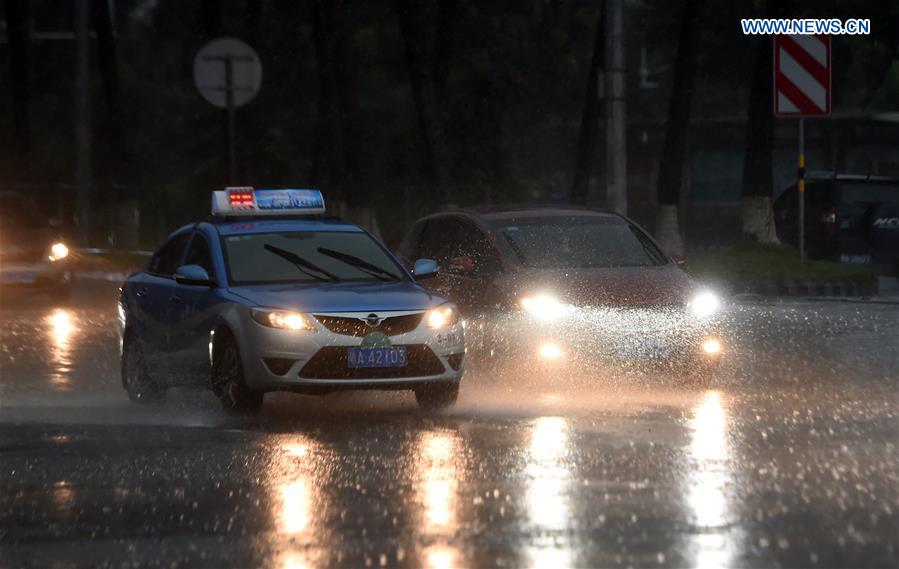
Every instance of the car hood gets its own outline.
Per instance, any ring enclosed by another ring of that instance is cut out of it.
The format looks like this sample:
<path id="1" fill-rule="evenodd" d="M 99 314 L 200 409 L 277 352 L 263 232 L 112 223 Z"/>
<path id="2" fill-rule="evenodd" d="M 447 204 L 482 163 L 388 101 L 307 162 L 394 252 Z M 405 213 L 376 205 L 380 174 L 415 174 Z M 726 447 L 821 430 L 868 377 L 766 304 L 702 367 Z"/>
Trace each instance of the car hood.
<path id="1" fill-rule="evenodd" d="M 504 287 L 517 296 L 544 292 L 552 294 L 564 302 L 580 306 L 598 306 L 631 307 L 681 304 L 687 301 L 694 285 L 685 272 L 674 264 L 652 267 L 577 269 L 527 269 L 510 276 Z"/>
<path id="2" fill-rule="evenodd" d="M 311 313 L 369 311 L 418 310 L 427 309 L 445 302 L 443 298 L 413 282 L 403 281 L 394 283 L 340 283 L 259 285 L 232 287 L 229 291 L 258 306 L 278 308 L 288 308 Z"/>

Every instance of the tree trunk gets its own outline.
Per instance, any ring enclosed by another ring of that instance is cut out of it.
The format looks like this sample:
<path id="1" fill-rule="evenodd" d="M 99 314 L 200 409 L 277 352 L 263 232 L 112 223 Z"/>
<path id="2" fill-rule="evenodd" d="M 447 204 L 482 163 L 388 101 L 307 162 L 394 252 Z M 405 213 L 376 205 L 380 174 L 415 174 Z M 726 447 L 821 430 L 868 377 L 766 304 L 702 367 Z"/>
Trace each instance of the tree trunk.
<path id="1" fill-rule="evenodd" d="M 667 118 L 666 133 L 657 183 L 657 192 L 659 205 L 656 232 L 659 241 L 669 254 L 684 255 L 684 246 L 680 231 L 678 207 L 686 157 L 687 139 L 697 60 L 699 37 L 699 23 L 702 7 L 702 0 L 687 0 L 682 16 L 680 32 Z"/>
<path id="2" fill-rule="evenodd" d="M 339 126 L 339 112 L 336 93 L 338 88 L 337 82 L 336 65 L 334 59 L 334 44 L 336 40 L 336 22 L 335 3 L 328 0 L 312 0 L 312 12 L 313 36 L 315 48 L 319 85 L 317 130 L 317 140 L 311 178 L 314 183 L 329 186 L 338 185 L 342 166 L 343 150 Z M 337 198 L 343 197 L 338 188 L 334 188 Z"/>
<path id="3" fill-rule="evenodd" d="M 444 205 L 453 200 L 448 189 L 448 145 L 445 134 L 446 120 L 445 97 L 439 95 L 438 82 L 434 75 L 435 69 L 440 75 L 439 81 L 444 86 L 448 75 L 449 53 L 446 51 L 444 63 L 439 56 L 429 64 L 425 47 L 427 44 L 425 35 L 426 27 L 419 2 L 415 0 L 399 0 L 397 5 L 401 35 L 403 39 L 406 62 L 410 78 L 410 83 L 422 145 L 421 151 L 425 174 L 432 186 L 434 198 L 437 204 Z M 444 35 L 455 35 L 449 30 L 444 30 Z M 438 53 L 447 46 L 439 46 Z"/>
<path id="4" fill-rule="evenodd" d="M 772 200 L 773 196 L 773 166 L 772 157 L 775 123 L 772 108 L 773 86 L 773 41 L 771 37 L 761 37 L 756 40 L 757 48 L 750 90 L 742 180 L 741 204 L 742 216 L 742 233 L 749 238 L 762 243 L 778 243 L 773 216 Z M 766 10 L 766 18 L 789 17 L 792 0 L 769 0 Z"/>
<path id="5" fill-rule="evenodd" d="M 459 0 L 438 0 L 437 27 L 432 68 L 433 79 L 437 98 L 443 103 L 445 98 L 458 20 Z"/>
<path id="6" fill-rule="evenodd" d="M 319 80 L 318 123 L 318 139 L 313 165 L 313 181 L 327 184 L 336 198 L 345 200 L 352 207 L 368 204 L 371 194 L 363 183 L 360 146 L 361 141 L 358 135 L 358 106 L 354 71 L 351 65 L 351 34 L 344 28 L 342 15 L 344 7 L 342 0 L 312 0 L 313 30 Z"/>
<path id="7" fill-rule="evenodd" d="M 263 9 L 261 0 L 246 0 L 244 9 L 243 26 L 243 35 L 246 41 L 256 49 L 258 42 L 258 35 L 259 25 L 262 15 Z"/>
<path id="8" fill-rule="evenodd" d="M 772 40 L 769 36 L 757 39 L 758 45 L 753 71 L 748 112 L 742 182 L 741 208 L 742 212 L 742 231 L 745 236 L 763 243 L 777 243 L 772 211 L 773 179 L 772 151 L 775 121 L 771 107 L 773 83 L 772 74 Z"/>
<path id="9" fill-rule="evenodd" d="M 119 79 L 117 65 L 116 42 L 113 21 L 114 16 L 107 1 L 103 0 L 94 0 L 92 4 L 93 10 L 93 25 L 96 35 L 96 48 L 98 65 L 101 77 L 105 104 L 110 115 L 115 115 L 118 102 Z"/>
<path id="10" fill-rule="evenodd" d="M 594 39 L 594 44 L 588 77 L 588 82 L 579 131 L 576 161 L 571 192 L 571 202 L 584 205 L 587 203 L 592 167 L 596 151 L 596 143 L 599 131 L 602 104 L 599 97 L 599 85 L 600 75 L 605 58 L 604 47 L 605 43 L 603 35 L 604 27 L 604 3 L 597 21 Z"/>
<path id="11" fill-rule="evenodd" d="M 13 105 L 14 152 L 18 158 L 25 159 L 30 155 L 31 145 L 31 137 L 29 111 L 30 76 L 29 72 L 30 30 L 30 0 L 5 0 L 5 8 L 10 59 L 10 86 Z"/>
<path id="12" fill-rule="evenodd" d="M 206 39 L 214 39 L 220 35 L 223 27 L 222 8 L 222 0 L 202 0 L 200 15 L 201 25 Z"/>

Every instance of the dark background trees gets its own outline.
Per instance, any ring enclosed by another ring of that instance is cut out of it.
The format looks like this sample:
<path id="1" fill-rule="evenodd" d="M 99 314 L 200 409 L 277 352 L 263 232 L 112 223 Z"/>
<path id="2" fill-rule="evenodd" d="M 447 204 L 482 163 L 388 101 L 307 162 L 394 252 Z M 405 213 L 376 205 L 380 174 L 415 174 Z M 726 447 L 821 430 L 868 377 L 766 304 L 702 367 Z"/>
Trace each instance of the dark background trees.
<path id="1" fill-rule="evenodd" d="M 224 34 L 242 39 L 257 49 L 264 68 L 262 89 L 255 101 L 237 111 L 238 173 L 242 182 L 259 186 L 318 185 L 332 203 L 375 208 L 386 239 L 395 240 L 411 217 L 448 205 L 569 199 L 603 206 L 603 125 L 597 80 L 602 71 L 601 0 L 420 0 L 156 0 L 92 1 L 93 198 L 97 215 L 91 241 L 116 243 L 124 218 L 139 225 L 145 245 L 178 223 L 206 215 L 210 189 L 226 184 L 223 112 L 207 104 L 194 89 L 191 70 L 194 54 L 207 40 Z M 770 95 L 752 87 L 758 40 L 740 34 L 739 17 L 763 17 L 764 2 L 744 0 L 705 4 L 701 25 L 687 24 L 694 51 L 692 89 L 679 88 L 690 100 L 670 103 L 685 7 L 695 2 L 632 0 L 626 3 L 629 212 L 652 229 L 660 193 L 668 202 L 739 201 L 746 137 L 743 132 L 751 105 L 770 107 Z M 0 79 L 7 86 L 0 105 L 0 188 L 40 192 L 49 207 L 73 214 L 73 42 L 41 39 L 34 32 L 72 30 L 72 4 L 35 0 L 4 0 L 5 44 L 0 55 Z M 892 3 L 863 0 L 850 12 L 838 2 L 794 1 L 803 16 L 872 17 L 873 36 L 835 38 L 834 113 L 872 114 L 894 109 L 899 98 L 899 70 L 896 59 L 899 8 Z M 754 155 L 769 156 L 777 169 L 784 135 L 775 136 Z M 829 136 L 823 125 L 810 125 L 810 145 Z M 775 176 L 761 191 L 776 192 L 781 180 Z M 713 183 L 716 171 L 734 183 Z M 667 112 L 687 107 L 688 114 Z"/>

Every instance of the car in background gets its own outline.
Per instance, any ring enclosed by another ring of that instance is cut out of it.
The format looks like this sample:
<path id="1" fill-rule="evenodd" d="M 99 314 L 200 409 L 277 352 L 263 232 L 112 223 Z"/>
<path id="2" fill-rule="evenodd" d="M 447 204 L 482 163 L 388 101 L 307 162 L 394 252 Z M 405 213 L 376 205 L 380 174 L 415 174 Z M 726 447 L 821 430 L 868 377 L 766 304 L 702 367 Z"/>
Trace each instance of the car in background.
<path id="1" fill-rule="evenodd" d="M 882 274 L 899 276 L 899 178 L 811 173 L 806 181 L 805 200 L 805 237 L 808 256 L 813 259 L 873 265 Z M 786 189 L 775 201 L 774 214 L 777 236 L 782 241 L 798 247 L 799 209 L 797 186 L 793 185 Z"/>
<path id="2" fill-rule="evenodd" d="M 6 290 L 23 290 L 47 293 L 56 298 L 65 298 L 70 294 L 74 280 L 74 271 L 70 263 L 69 247 L 58 222 L 43 215 L 31 200 L 19 194 L 8 192 L 0 192 L 0 284 Z"/>
<path id="3" fill-rule="evenodd" d="M 464 331 L 456 307 L 438 295 L 421 287 L 384 245 L 360 227 L 336 218 L 324 218 L 324 200 L 318 190 L 228 188 L 213 193 L 213 220 L 189 224 L 173 232 L 154 253 L 145 269 L 129 277 L 124 283 L 119 301 L 122 383 L 132 402 L 159 401 L 171 385 L 209 386 L 228 412 L 252 414 L 260 411 L 266 391 L 288 391 L 315 394 L 357 389 L 412 390 L 422 408 L 445 408 L 455 403 L 464 369 Z M 437 269 L 432 260 L 419 260 L 415 265 L 416 276 L 425 278 Z"/>
<path id="4" fill-rule="evenodd" d="M 722 355 L 723 343 L 716 331 L 714 316 L 720 305 L 718 297 L 696 285 L 641 227 L 614 212 L 569 206 L 500 206 L 438 213 L 416 221 L 402 241 L 399 252 L 406 260 L 424 256 L 436 260 L 440 269 L 430 286 L 459 305 L 467 322 L 468 344 L 485 354 L 504 353 L 527 369 L 594 366 L 614 362 L 641 367 L 661 365 L 683 371 L 695 379 L 708 380 Z"/>

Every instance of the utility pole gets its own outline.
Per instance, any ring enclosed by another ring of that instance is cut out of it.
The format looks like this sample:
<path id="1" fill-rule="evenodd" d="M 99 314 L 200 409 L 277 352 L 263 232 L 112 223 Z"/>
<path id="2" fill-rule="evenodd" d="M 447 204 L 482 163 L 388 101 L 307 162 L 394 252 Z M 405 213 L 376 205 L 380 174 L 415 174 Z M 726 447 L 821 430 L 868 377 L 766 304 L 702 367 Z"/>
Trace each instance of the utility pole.
<path id="1" fill-rule="evenodd" d="M 74 129 L 75 135 L 75 165 L 77 217 L 81 241 L 84 246 L 89 245 L 90 229 L 90 210 L 92 189 L 91 114 L 90 81 L 90 0 L 74 0 L 74 23 L 76 48 Z"/>
<path id="2" fill-rule="evenodd" d="M 606 0 L 605 40 L 606 44 L 605 53 L 606 59 L 605 66 L 606 154 L 606 175 L 607 207 L 619 213 L 627 215 L 627 159 L 626 136 L 625 78 L 624 0 Z"/>

